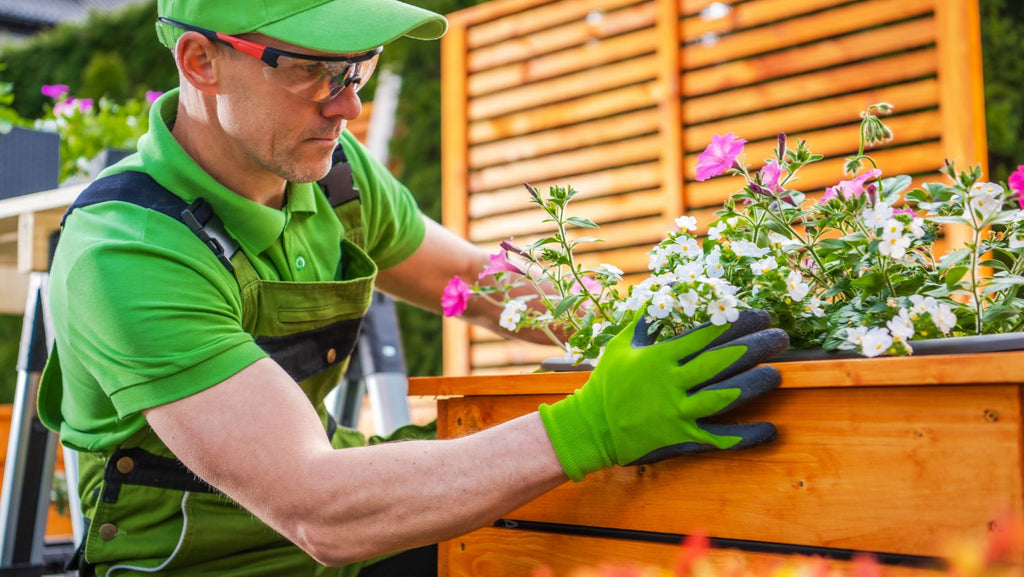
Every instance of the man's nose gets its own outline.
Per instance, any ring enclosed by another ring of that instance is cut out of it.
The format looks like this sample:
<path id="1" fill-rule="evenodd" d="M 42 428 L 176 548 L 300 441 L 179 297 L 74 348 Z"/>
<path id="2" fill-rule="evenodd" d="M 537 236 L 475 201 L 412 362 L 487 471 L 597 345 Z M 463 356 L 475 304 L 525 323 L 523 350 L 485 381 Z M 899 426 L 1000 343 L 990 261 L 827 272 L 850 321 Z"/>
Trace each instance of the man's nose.
<path id="1" fill-rule="evenodd" d="M 340 116 L 346 120 L 353 120 L 361 114 L 362 106 L 354 85 L 349 85 L 336 96 L 332 99 L 321 104 L 322 114 L 327 117 Z"/>

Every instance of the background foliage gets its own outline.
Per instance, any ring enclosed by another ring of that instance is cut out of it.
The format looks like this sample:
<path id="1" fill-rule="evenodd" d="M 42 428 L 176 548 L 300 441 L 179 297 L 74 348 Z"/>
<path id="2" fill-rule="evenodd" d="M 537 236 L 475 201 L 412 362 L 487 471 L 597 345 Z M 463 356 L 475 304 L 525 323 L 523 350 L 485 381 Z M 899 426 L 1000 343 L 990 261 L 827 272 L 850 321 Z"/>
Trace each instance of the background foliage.
<path id="1" fill-rule="evenodd" d="M 68 84 L 72 94 L 82 97 L 141 98 L 147 89 L 164 91 L 177 85 L 177 76 L 169 52 L 156 41 L 152 32 L 157 13 L 154 2 L 107 14 L 94 14 L 83 26 L 64 25 L 40 35 L 25 44 L 9 47 L 0 53 L 0 61 L 7 64 L 2 79 L 13 84 L 16 110 L 25 117 L 39 117 L 43 112 L 44 97 L 38 91 L 43 84 Z M 403 82 L 398 113 L 397 132 L 390 148 L 394 173 L 413 191 L 427 215 L 440 219 L 440 43 L 399 40 L 386 48 L 383 64 L 402 76 Z M 1019 90 L 1024 74 L 1024 4 L 1016 0 L 980 0 L 989 152 L 990 180 L 1004 180 L 1024 158 L 1019 144 L 1024 141 L 1024 91 Z M 411 375 L 441 374 L 440 317 L 400 304 L 399 311 L 408 366 Z M 16 319 L 0 319 L 18 329 L 0 333 L 0 402 L 5 388 L 12 389 L 20 325 Z M 413 3 L 444 14 L 482 2 L 479 0 L 409 0 Z"/>

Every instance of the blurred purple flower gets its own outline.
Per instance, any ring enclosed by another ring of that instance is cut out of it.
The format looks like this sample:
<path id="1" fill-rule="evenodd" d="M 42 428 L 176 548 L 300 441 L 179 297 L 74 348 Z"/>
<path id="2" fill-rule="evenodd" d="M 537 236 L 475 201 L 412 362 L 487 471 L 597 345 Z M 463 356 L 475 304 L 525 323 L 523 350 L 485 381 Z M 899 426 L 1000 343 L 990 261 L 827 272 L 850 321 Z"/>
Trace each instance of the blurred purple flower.
<path id="1" fill-rule="evenodd" d="M 149 90 L 145 92 L 145 97 L 148 103 L 153 104 L 159 97 L 163 95 L 163 92 L 159 91 L 153 91 Z"/>
<path id="2" fill-rule="evenodd" d="M 1016 194 L 1018 202 L 1021 208 L 1024 209 L 1024 165 L 1020 165 L 1010 176 L 1008 180 L 1008 185 Z"/>
<path id="3" fill-rule="evenodd" d="M 733 166 L 736 159 L 743 151 L 746 140 L 738 138 L 731 131 L 723 136 L 713 134 L 711 143 L 698 157 L 696 180 L 701 181 L 720 175 Z"/>

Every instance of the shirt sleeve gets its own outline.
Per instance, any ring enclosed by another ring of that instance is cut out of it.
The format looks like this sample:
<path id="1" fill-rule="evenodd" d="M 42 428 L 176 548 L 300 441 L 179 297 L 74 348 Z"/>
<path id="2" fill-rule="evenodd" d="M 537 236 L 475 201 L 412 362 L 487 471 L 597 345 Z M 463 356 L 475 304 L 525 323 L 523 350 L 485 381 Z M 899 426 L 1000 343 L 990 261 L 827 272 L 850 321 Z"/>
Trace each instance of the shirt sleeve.
<path id="1" fill-rule="evenodd" d="M 233 276 L 197 238 L 167 216 L 114 202 L 77 210 L 72 217 L 84 231 L 101 229 L 107 210 L 129 211 L 137 224 L 131 233 L 89 243 L 87 233 L 80 248 L 73 249 L 63 262 L 55 262 L 56 286 L 50 286 L 53 305 L 61 307 L 65 327 L 58 327 L 57 335 L 63 335 L 62 365 L 70 348 L 80 378 L 92 380 L 102 388 L 121 418 L 151 407 L 178 400 L 221 382 L 266 355 L 242 328 L 241 299 Z"/>
<path id="2" fill-rule="evenodd" d="M 355 184 L 359 188 L 367 247 L 367 252 L 381 270 L 395 266 L 410 256 L 421 244 L 425 235 L 425 226 L 422 213 L 412 193 L 368 152 L 347 130 L 342 136 L 341 142 L 352 166 Z"/>

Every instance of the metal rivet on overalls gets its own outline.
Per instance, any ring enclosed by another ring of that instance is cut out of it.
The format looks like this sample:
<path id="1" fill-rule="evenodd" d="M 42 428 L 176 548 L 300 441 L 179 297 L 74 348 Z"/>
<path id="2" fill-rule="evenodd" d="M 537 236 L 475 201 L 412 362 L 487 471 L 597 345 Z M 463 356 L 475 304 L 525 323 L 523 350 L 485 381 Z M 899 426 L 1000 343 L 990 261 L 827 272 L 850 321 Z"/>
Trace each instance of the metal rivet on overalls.
<path id="1" fill-rule="evenodd" d="M 134 462 L 132 458 L 126 456 L 121 458 L 117 460 L 116 466 L 117 470 L 122 474 L 128 474 L 132 472 L 134 468 Z"/>
<path id="2" fill-rule="evenodd" d="M 116 537 L 117 533 L 117 528 L 114 524 L 110 523 L 106 523 L 100 526 L 99 533 L 100 537 L 104 540 L 107 541 L 111 540 Z"/>
<path id="3" fill-rule="evenodd" d="M 298 256 L 295 260 L 295 266 L 297 270 L 301 270 L 305 268 L 306 264 L 304 257 L 300 256 Z"/>
<path id="4" fill-rule="evenodd" d="M 335 349 L 333 348 L 332 348 L 327 351 L 326 356 L 326 361 L 329 363 L 334 363 L 337 354 Z"/>

